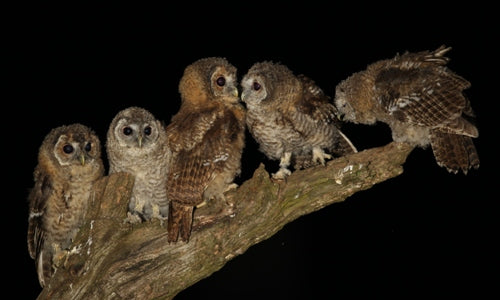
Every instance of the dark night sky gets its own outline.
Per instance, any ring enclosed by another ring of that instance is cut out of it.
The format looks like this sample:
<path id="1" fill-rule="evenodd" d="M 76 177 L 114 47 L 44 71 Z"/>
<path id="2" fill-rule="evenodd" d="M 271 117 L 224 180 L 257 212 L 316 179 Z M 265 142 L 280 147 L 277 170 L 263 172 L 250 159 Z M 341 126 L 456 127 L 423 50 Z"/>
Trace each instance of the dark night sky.
<path id="1" fill-rule="evenodd" d="M 51 9 L 23 11 L 7 27 L 9 42 L 7 62 L 15 68 L 8 74 L 7 87 L 14 90 L 5 99 L 15 110 L 10 117 L 29 121 L 21 125 L 8 120 L 8 144 L 16 146 L 8 163 L 15 163 L 14 190 L 9 194 L 14 207 L 9 212 L 10 235 L 9 248 L 14 244 L 17 267 L 10 277 L 18 286 L 22 279 L 19 299 L 33 299 L 40 293 L 33 260 L 28 255 L 26 241 L 28 209 L 27 194 L 33 183 L 32 174 L 41 140 L 52 128 L 65 124 L 80 122 L 93 128 L 104 141 L 108 125 L 118 111 L 132 105 L 144 107 L 167 123 L 180 105 L 177 85 L 185 66 L 202 57 L 223 56 L 236 66 L 241 77 L 254 62 L 265 60 L 281 61 L 296 73 L 303 73 L 314 79 L 331 97 L 338 82 L 376 60 L 390 58 L 398 52 L 432 50 L 443 44 L 451 46 L 449 67 L 473 84 L 466 92 L 476 113 L 480 137 L 474 141 L 481 160 L 481 168 L 466 175 L 452 175 L 436 165 L 430 149 L 413 151 L 405 164 L 404 174 L 288 224 L 275 235 L 232 260 L 224 268 L 180 293 L 176 299 L 229 298 L 247 299 L 273 294 L 289 299 L 329 297 L 344 295 L 400 296 L 439 294 L 444 295 L 470 293 L 490 287 L 494 281 L 485 274 L 492 272 L 498 273 L 498 261 L 493 261 L 493 241 L 498 239 L 496 210 L 491 205 L 499 199 L 490 191 L 493 178 L 492 139 L 491 101 L 496 99 L 487 70 L 494 63 L 492 46 L 499 33 L 491 34 L 493 21 L 487 17 L 488 8 L 469 8 L 452 12 L 423 9 L 412 14 L 405 8 L 384 14 L 376 13 L 373 8 L 314 7 L 299 9 L 306 17 L 293 13 L 281 13 L 276 20 L 256 4 L 248 5 L 258 18 L 238 11 L 205 14 L 200 21 L 173 21 L 176 11 L 151 8 L 152 13 L 133 8 L 83 12 L 72 9 L 60 14 Z M 360 150 L 383 145 L 390 141 L 390 133 L 385 126 L 347 125 L 344 130 Z M 243 157 L 243 173 L 239 182 L 249 178 L 261 161 L 270 169 L 277 165 L 264 159 L 249 136 Z"/>

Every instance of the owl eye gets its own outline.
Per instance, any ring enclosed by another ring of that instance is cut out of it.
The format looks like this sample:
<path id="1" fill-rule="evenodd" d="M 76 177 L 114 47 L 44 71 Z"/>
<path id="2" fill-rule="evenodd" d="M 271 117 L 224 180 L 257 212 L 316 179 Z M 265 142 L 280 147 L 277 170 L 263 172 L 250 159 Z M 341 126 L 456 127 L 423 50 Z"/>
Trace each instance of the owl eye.
<path id="1" fill-rule="evenodd" d="M 253 85 L 253 89 L 256 91 L 260 90 L 261 86 L 258 82 L 254 82 Z"/>
<path id="2" fill-rule="evenodd" d="M 91 143 L 87 143 L 85 146 L 85 151 L 87 151 L 87 152 L 91 151 L 92 148 Z"/>
<path id="3" fill-rule="evenodd" d="M 128 127 L 124 127 L 123 129 L 123 133 L 127 136 L 132 134 L 133 131 L 132 128 Z"/>
<path id="4" fill-rule="evenodd" d="M 151 134 L 152 130 L 153 129 L 149 126 L 148 125 L 145 129 L 144 127 L 144 134 L 148 136 Z"/>
<path id="5" fill-rule="evenodd" d="M 74 150 L 73 146 L 69 144 L 66 144 L 63 148 L 64 153 L 69 154 L 73 152 Z"/>
<path id="6" fill-rule="evenodd" d="M 217 85 L 221 86 L 221 87 L 225 85 L 226 81 L 224 77 L 220 76 L 222 77 L 216 78 L 218 79 L 216 81 Z"/>

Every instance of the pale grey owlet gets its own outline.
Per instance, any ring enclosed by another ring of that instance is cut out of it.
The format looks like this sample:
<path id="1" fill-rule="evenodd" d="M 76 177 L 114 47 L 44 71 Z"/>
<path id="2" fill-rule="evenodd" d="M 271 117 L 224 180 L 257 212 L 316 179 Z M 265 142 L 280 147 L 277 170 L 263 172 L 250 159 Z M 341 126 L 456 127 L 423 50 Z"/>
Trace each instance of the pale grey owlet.
<path id="1" fill-rule="evenodd" d="M 162 220 L 168 216 L 167 180 L 168 168 L 168 162 L 171 156 L 163 123 L 155 118 L 152 113 L 143 108 L 134 106 L 119 111 L 113 119 L 109 127 L 107 134 L 106 149 L 110 167 L 109 173 L 124 172 L 134 175 L 134 185 L 128 207 L 128 221 L 134 223 L 157 218 Z"/>

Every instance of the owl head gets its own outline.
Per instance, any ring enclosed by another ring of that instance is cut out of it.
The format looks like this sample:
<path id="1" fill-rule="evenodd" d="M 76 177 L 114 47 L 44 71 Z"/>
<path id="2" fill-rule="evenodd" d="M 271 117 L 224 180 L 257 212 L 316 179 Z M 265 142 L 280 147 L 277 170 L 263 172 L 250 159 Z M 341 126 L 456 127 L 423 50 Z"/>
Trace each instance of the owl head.
<path id="1" fill-rule="evenodd" d="M 376 112 L 376 100 L 374 99 L 373 82 L 369 77 L 365 76 L 365 72 L 359 72 L 353 74 L 349 77 L 341 82 L 336 86 L 334 102 L 343 120 L 355 123 L 368 124 L 373 124 L 377 121 Z"/>
<path id="2" fill-rule="evenodd" d="M 108 153 L 110 148 L 119 149 L 129 155 L 138 155 L 142 156 L 149 151 L 153 151 L 159 143 L 157 142 L 164 128 L 162 123 L 154 117 L 152 113 L 145 109 L 140 107 L 129 107 L 117 113 L 117 114 L 113 119 L 108 130 L 107 139 L 107 145 Z"/>
<path id="3" fill-rule="evenodd" d="M 220 57 L 210 57 L 197 60 L 185 68 L 184 73 L 179 84 L 179 92 L 181 96 L 182 103 L 191 104 L 195 105 L 207 101 L 219 101 L 229 103 L 235 103 L 239 102 L 237 84 L 237 69 L 224 58 Z"/>
<path id="4" fill-rule="evenodd" d="M 51 131 L 45 138 L 40 149 L 39 156 L 44 157 L 51 157 L 54 162 L 61 166 L 87 166 L 95 162 L 101 163 L 101 145 L 99 140 L 95 133 L 88 127 L 81 124 L 76 123 L 74 124 L 61 126 L 53 129 Z"/>
<path id="5" fill-rule="evenodd" d="M 299 95 L 298 91 L 302 89 L 301 83 L 289 68 L 279 63 L 275 63 L 268 61 L 255 63 L 244 76 L 241 83 L 242 89 L 242 101 L 246 103 L 249 106 L 256 106 L 274 103 L 288 99 L 293 95 Z"/>

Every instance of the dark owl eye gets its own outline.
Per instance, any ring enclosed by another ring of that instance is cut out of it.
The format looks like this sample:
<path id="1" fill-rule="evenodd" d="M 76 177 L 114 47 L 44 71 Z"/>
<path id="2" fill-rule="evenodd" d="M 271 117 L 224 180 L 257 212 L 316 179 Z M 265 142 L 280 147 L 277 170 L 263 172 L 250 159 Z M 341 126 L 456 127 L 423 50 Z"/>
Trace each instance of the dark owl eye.
<path id="1" fill-rule="evenodd" d="M 128 136 L 129 135 L 131 135 L 133 131 L 130 127 L 124 127 L 123 129 L 123 133 Z"/>
<path id="2" fill-rule="evenodd" d="M 85 151 L 87 151 L 87 152 L 91 151 L 92 148 L 91 143 L 87 143 L 85 146 Z"/>
<path id="3" fill-rule="evenodd" d="M 253 89 L 257 91 L 260 90 L 261 86 L 258 82 L 254 82 L 253 85 Z"/>
<path id="4" fill-rule="evenodd" d="M 67 144 L 63 147 L 63 151 L 67 154 L 69 154 L 73 152 L 74 150 L 73 146 L 69 144 Z"/>
<path id="5" fill-rule="evenodd" d="M 221 87 L 225 85 L 226 81 L 224 77 L 220 76 L 222 77 L 216 78 L 218 79 L 216 81 L 217 85 L 221 86 Z"/>
<path id="6" fill-rule="evenodd" d="M 149 126 L 148 125 L 145 129 L 144 127 L 144 133 L 147 137 L 148 136 L 151 134 L 152 130 L 153 129 Z"/>

